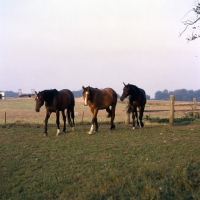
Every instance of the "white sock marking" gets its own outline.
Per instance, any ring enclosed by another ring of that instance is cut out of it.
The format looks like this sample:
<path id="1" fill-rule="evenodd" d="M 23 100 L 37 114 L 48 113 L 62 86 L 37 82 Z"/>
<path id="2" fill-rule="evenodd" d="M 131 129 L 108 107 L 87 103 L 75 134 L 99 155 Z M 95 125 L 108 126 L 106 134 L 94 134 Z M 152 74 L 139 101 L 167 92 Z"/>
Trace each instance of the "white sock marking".
<path id="1" fill-rule="evenodd" d="M 60 133 L 60 129 L 57 129 L 57 135 L 56 133 L 57 137 Z"/>

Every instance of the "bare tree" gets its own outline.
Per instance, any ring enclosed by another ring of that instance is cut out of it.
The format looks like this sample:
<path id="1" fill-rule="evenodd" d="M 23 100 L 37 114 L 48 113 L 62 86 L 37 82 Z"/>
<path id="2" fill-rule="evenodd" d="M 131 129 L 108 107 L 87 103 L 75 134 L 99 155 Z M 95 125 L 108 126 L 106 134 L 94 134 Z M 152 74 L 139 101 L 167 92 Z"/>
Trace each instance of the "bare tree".
<path id="1" fill-rule="evenodd" d="M 185 25 L 185 29 L 180 33 L 180 37 L 188 28 L 190 28 L 194 29 L 192 30 L 192 34 L 186 38 L 188 41 L 188 42 L 196 39 L 200 37 L 200 23 L 199 25 L 200 19 L 200 4 L 199 2 L 195 2 L 195 4 L 194 8 L 187 13 L 183 18 L 183 19 L 189 16 L 190 19 L 188 19 L 181 22 Z"/>

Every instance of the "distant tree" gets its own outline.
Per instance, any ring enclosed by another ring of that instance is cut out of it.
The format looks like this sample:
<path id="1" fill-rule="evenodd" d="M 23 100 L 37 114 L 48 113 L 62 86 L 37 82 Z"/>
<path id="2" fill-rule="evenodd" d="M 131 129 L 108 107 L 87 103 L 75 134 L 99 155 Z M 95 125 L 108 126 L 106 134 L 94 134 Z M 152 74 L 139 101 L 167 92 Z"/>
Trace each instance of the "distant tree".
<path id="1" fill-rule="evenodd" d="M 200 101 L 200 90 L 194 91 L 192 90 L 180 89 L 173 91 L 169 92 L 165 89 L 162 93 L 162 91 L 157 91 L 155 94 L 155 99 L 160 100 L 169 100 L 170 95 L 173 94 L 175 96 L 175 100 L 180 101 L 193 101 L 193 98 L 197 98 L 197 101 Z"/>
<path id="2" fill-rule="evenodd" d="M 189 97 L 186 89 L 178 89 L 180 90 L 175 90 L 174 92 L 175 100 L 186 101 L 190 100 L 189 99 Z"/>
<path id="3" fill-rule="evenodd" d="M 198 90 L 194 92 L 194 97 L 196 97 L 199 102 L 200 100 L 200 90 Z"/>
<path id="4" fill-rule="evenodd" d="M 18 97 L 18 93 L 17 92 L 9 91 L 5 91 L 5 97 Z"/>
<path id="5" fill-rule="evenodd" d="M 162 92 L 161 91 L 157 91 L 155 94 L 155 99 L 160 100 L 162 99 Z"/>
<path id="6" fill-rule="evenodd" d="M 184 20 L 187 15 L 187 19 L 181 22 L 184 24 L 185 28 L 180 34 L 180 37 L 188 28 L 192 28 L 193 30 L 190 36 L 186 38 L 189 42 L 190 41 L 194 40 L 200 37 L 200 3 L 196 1 L 195 4 L 194 8 L 187 13 L 183 18 Z"/>
<path id="7" fill-rule="evenodd" d="M 81 89 L 77 91 L 72 91 L 72 93 L 73 93 L 75 98 L 78 97 L 82 97 L 82 89 Z"/>
<path id="8" fill-rule="evenodd" d="M 146 99 L 149 100 L 150 99 L 150 95 L 146 95 Z"/>
<path id="9" fill-rule="evenodd" d="M 159 91 L 158 90 L 155 94 L 155 99 L 162 100 L 168 100 L 169 99 L 169 95 L 168 90 L 165 89 L 163 92 Z"/>

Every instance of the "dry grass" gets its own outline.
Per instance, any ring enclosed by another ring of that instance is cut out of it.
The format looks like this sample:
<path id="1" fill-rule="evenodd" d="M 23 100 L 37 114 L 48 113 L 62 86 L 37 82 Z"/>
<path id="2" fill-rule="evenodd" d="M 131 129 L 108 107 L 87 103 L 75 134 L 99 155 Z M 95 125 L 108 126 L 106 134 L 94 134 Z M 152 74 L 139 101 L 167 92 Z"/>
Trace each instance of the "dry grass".
<path id="1" fill-rule="evenodd" d="M 7 123 L 43 123 L 45 116 L 46 111 L 44 105 L 41 109 L 40 113 L 35 113 L 35 100 L 31 98 L 14 98 L 10 99 L 0 100 L 0 124 L 3 124 L 5 121 L 5 111 L 6 113 L 6 119 Z M 83 98 L 82 97 L 74 99 L 76 103 L 75 108 L 75 123 L 86 122 L 91 122 L 92 114 L 89 107 L 83 105 Z M 145 110 L 167 110 L 169 109 L 169 101 L 153 100 L 148 100 L 146 105 Z M 125 118 L 125 102 L 118 101 L 116 109 L 116 113 L 115 122 L 118 123 L 123 123 Z M 144 112 L 144 117 L 147 115 L 151 117 L 168 118 L 169 114 L 168 111 L 162 112 Z M 176 110 L 175 117 L 181 117 L 185 114 L 181 110 L 186 109 L 191 110 L 191 106 L 189 105 L 187 106 L 179 106 L 175 107 Z M 98 114 L 98 122 L 109 122 L 110 119 L 106 118 L 107 114 L 105 110 L 101 110 Z M 55 123 L 56 117 L 55 119 L 55 114 L 52 114 L 49 120 L 49 123 Z M 185 104 L 190 102 L 176 102 L 176 104 Z M 61 122 L 62 124 L 62 119 Z"/>

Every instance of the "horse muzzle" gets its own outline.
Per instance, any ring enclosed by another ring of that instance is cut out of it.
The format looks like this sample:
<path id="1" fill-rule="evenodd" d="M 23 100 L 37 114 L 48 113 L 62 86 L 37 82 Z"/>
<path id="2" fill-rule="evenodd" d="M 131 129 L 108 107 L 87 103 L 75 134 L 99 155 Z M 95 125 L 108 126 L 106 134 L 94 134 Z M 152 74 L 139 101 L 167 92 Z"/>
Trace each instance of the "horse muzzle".
<path id="1" fill-rule="evenodd" d="M 36 112 L 40 112 L 40 109 L 38 108 L 35 109 Z"/>
<path id="2" fill-rule="evenodd" d="M 120 100 L 123 101 L 125 99 L 122 97 L 120 97 Z"/>

